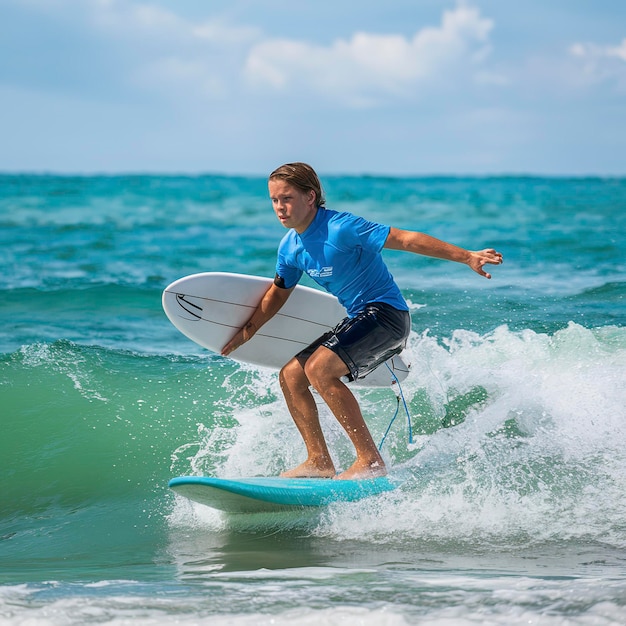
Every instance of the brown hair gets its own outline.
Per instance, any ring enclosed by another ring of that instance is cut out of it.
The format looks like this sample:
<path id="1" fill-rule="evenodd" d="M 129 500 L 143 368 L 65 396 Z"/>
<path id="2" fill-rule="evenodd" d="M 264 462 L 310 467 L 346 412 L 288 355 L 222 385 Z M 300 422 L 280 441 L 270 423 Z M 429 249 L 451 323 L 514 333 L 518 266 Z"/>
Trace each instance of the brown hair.
<path id="1" fill-rule="evenodd" d="M 269 176 L 269 180 L 275 179 L 279 179 L 284 181 L 303 192 L 314 191 L 316 195 L 316 207 L 322 207 L 325 203 L 325 199 L 319 178 L 313 168 L 305 163 L 296 162 L 283 165 L 273 171 Z"/>

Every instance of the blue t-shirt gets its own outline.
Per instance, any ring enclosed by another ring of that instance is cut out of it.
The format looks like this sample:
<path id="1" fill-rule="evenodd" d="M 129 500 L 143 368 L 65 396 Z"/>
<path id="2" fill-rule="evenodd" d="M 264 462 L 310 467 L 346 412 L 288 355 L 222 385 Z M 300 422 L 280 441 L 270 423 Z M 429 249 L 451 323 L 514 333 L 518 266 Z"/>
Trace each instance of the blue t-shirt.
<path id="1" fill-rule="evenodd" d="M 409 310 L 406 302 L 381 256 L 390 228 L 348 213 L 319 208 L 311 224 L 301 235 L 291 228 L 279 245 L 276 274 L 283 279 L 286 289 L 295 286 L 304 272 L 337 298 L 346 309 L 350 317 L 354 317 L 367 303 L 384 302 L 400 310 Z"/>

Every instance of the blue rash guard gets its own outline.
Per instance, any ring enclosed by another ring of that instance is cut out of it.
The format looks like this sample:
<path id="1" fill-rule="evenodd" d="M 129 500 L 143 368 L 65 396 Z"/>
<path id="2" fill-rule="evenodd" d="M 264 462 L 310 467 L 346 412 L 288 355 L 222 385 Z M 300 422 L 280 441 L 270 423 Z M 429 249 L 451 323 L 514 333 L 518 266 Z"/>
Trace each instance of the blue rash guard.
<path id="1" fill-rule="evenodd" d="M 406 302 L 382 258 L 381 253 L 389 233 L 390 228 L 348 213 L 319 208 L 310 226 L 301 235 L 291 228 L 279 245 L 276 273 L 284 282 L 285 289 L 295 286 L 305 271 L 316 282 L 338 298 L 347 311 L 349 317 L 354 317 L 367 303 L 384 302 L 399 310 L 409 310 Z"/>

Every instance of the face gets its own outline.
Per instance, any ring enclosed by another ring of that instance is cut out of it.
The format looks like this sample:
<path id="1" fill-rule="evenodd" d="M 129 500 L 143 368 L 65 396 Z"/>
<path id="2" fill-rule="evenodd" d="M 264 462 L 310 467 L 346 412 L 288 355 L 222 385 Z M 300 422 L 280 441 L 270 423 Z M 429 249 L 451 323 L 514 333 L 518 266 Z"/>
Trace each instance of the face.
<path id="1" fill-rule="evenodd" d="M 280 222 L 287 228 L 294 228 L 296 232 L 301 233 L 309 226 L 316 214 L 316 196 L 313 190 L 303 192 L 287 183 L 286 181 L 278 179 L 271 179 L 268 184 L 270 198 L 272 202 L 273 208 Z"/>

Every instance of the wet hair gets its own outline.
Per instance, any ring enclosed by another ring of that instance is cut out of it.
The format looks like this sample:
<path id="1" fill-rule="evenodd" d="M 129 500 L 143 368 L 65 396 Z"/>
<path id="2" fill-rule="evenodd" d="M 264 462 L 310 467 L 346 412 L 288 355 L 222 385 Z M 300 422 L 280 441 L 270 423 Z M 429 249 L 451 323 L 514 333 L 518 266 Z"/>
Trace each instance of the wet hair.
<path id="1" fill-rule="evenodd" d="M 282 180 L 304 193 L 313 190 L 316 195 L 316 206 L 321 207 L 325 205 L 325 200 L 322 187 L 319 179 L 313 168 L 305 163 L 296 162 L 283 165 L 273 171 L 269 176 L 269 180 L 276 179 Z"/>

